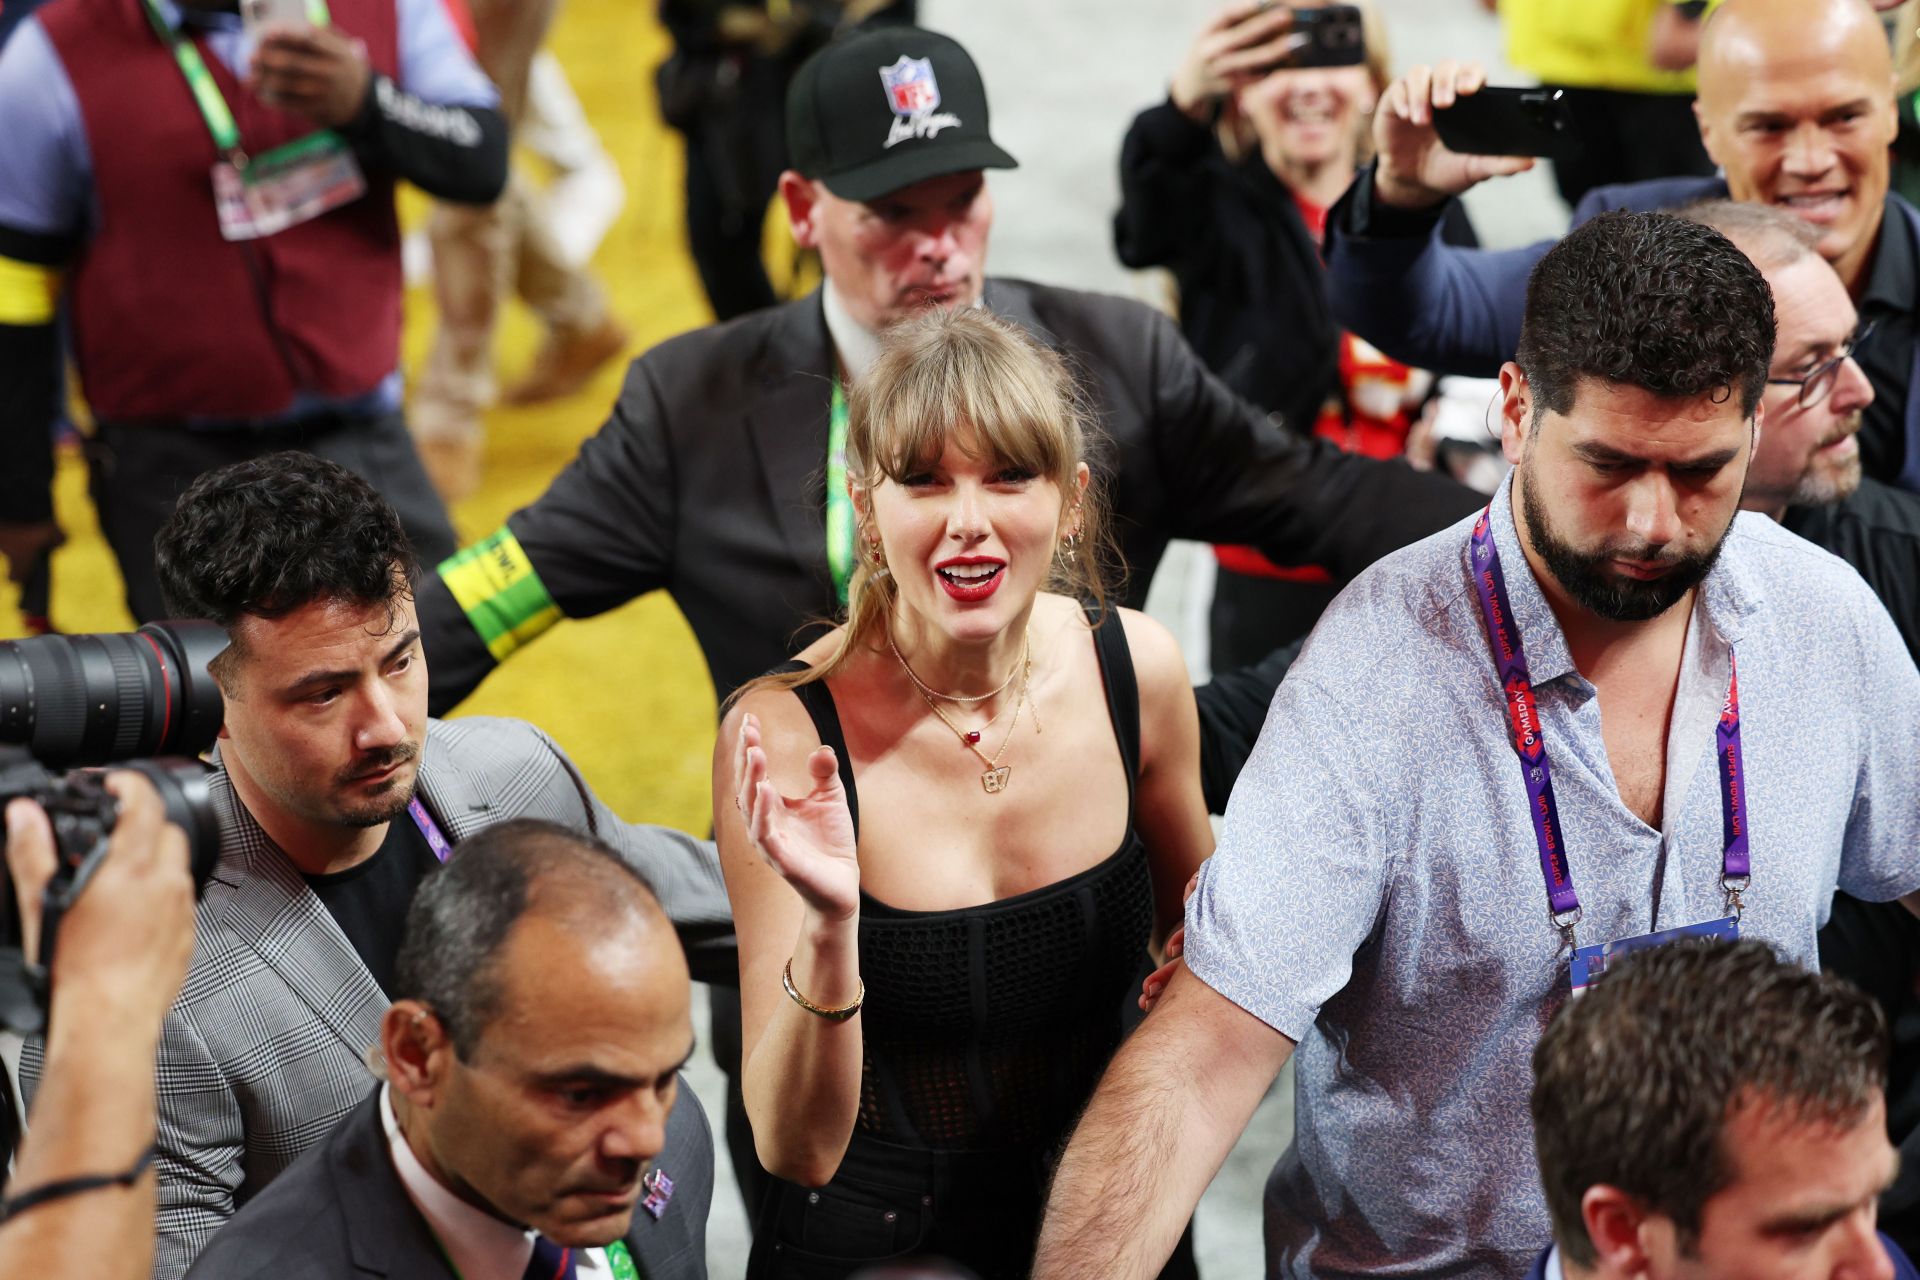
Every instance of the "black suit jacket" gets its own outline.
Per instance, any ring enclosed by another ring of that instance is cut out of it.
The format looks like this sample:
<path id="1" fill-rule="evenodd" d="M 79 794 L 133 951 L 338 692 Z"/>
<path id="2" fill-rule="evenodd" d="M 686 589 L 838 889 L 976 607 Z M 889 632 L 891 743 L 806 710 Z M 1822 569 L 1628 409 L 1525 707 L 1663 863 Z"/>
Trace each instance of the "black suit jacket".
<path id="1" fill-rule="evenodd" d="M 246 1206 L 215 1236 L 188 1273 L 188 1280 L 358 1280 L 362 1277 L 390 1277 L 394 1280 L 457 1280 L 426 1223 L 409 1198 L 390 1159 L 377 1088 L 330 1133 Z M 709 1126 L 698 1101 L 683 1079 L 667 1126 L 666 1145 L 655 1164 L 675 1180 L 674 1192 L 660 1220 L 638 1210 L 626 1242 L 646 1280 L 706 1280 L 705 1231 L 713 1184 L 713 1146 Z"/>
<path id="2" fill-rule="evenodd" d="M 554 601 L 569 618 L 595 615 L 659 587 L 669 590 L 696 634 L 720 696 L 791 657 L 808 622 L 831 618 L 837 609 L 825 552 L 824 475 L 833 355 L 820 297 L 815 296 L 670 339 L 634 361 L 611 418 L 538 500 L 507 522 Z M 1102 434 L 1093 461 L 1129 576 L 1121 598 L 1137 607 L 1170 538 L 1257 545 L 1282 564 L 1321 564 L 1342 580 L 1485 502 L 1444 477 L 1348 454 L 1274 423 L 1211 376 L 1166 317 L 1136 301 L 997 278 L 986 285 L 986 304 L 1060 350 L 1076 371 Z M 418 598 L 436 710 L 452 707 L 481 681 L 495 662 L 442 581 L 425 582 Z M 1250 692 L 1262 715 L 1273 683 Z M 1245 750 L 1215 772 L 1236 773 Z"/>

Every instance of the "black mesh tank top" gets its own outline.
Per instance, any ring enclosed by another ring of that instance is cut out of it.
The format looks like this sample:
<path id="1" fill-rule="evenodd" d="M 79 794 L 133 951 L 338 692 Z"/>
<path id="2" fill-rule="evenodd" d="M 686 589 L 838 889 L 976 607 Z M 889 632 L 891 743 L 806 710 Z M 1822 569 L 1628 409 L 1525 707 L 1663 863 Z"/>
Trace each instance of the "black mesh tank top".
<path id="1" fill-rule="evenodd" d="M 1011 898 L 953 911 L 922 912 L 893 908 L 863 892 L 859 931 L 860 969 L 866 985 L 862 1095 L 855 1133 L 897 1144 L 947 1150 L 1049 1149 L 1066 1136 L 1119 1042 L 1145 966 L 1154 912 L 1145 848 L 1134 828 L 1132 803 L 1139 762 L 1139 698 L 1133 667 L 1119 617 L 1111 616 L 1092 633 L 1129 789 L 1129 828 L 1119 848 L 1104 861 L 1066 879 Z M 836 750 L 856 832 L 859 814 L 855 782 L 835 704 L 824 682 L 796 689 L 824 742 Z"/>

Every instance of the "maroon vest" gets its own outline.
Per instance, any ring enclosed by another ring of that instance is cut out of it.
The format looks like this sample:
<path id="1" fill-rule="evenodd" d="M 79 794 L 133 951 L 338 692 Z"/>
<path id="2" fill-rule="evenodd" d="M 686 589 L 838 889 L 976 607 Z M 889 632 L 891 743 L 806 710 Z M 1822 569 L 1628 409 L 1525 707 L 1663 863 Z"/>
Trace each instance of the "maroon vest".
<path id="1" fill-rule="evenodd" d="M 369 392 L 397 367 L 402 299 L 399 235 L 390 175 L 369 171 L 365 196 L 331 213 L 263 239 L 231 244 L 220 236 L 210 179 L 217 152 L 179 66 L 147 21 L 139 0 L 58 0 L 37 11 L 77 94 L 92 162 L 97 222 L 70 275 L 68 297 L 81 386 L 97 417 L 112 421 L 258 418 L 286 411 L 297 391 L 342 398 Z M 202 55 L 237 121 L 244 151 L 253 156 L 314 131 L 311 122 L 266 106 L 243 87 L 201 40 Z M 365 42 L 372 68 L 397 79 L 397 22 L 394 0 L 328 0 L 336 27 Z"/>

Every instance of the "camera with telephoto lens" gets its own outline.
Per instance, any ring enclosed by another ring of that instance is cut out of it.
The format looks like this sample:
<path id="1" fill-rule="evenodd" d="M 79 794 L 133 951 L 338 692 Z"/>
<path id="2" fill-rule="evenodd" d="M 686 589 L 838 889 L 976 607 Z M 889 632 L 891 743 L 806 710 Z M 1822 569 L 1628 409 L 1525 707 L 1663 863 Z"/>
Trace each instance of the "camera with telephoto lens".
<path id="1" fill-rule="evenodd" d="M 42 960 L 50 960 L 60 919 L 81 896 L 107 852 L 118 804 L 105 787 L 101 767 L 143 774 L 159 792 L 167 818 L 186 832 L 196 895 L 203 887 L 217 860 L 219 839 L 208 788 L 209 766 L 196 757 L 212 747 L 222 723 L 225 704 L 207 664 L 229 644 L 224 629 L 207 622 L 152 623 L 132 633 L 42 637 L 0 643 L 0 807 L 20 796 L 36 802 L 48 813 L 55 837 L 57 868 L 45 892 L 38 948 Z M 21 921 L 10 873 L 0 861 L 0 1023 L 25 1034 L 44 1030 L 48 997 L 46 965 L 29 963 L 22 949 Z"/>

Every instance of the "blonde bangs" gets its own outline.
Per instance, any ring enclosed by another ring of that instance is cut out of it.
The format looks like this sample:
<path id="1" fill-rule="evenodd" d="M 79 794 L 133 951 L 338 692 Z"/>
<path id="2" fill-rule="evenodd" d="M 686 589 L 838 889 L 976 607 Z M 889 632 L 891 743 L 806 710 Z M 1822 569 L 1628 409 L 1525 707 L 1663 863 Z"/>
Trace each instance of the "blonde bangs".
<path id="1" fill-rule="evenodd" d="M 849 474 L 867 488 L 886 478 L 897 483 L 936 462 L 951 442 L 972 459 L 986 459 L 1051 479 L 1067 493 L 1083 450 L 1071 383 L 1059 358 L 994 316 L 971 310 L 931 313 L 891 331 L 884 353 L 856 384 L 849 402 Z"/>

